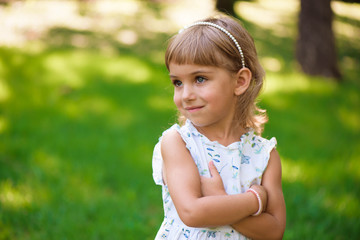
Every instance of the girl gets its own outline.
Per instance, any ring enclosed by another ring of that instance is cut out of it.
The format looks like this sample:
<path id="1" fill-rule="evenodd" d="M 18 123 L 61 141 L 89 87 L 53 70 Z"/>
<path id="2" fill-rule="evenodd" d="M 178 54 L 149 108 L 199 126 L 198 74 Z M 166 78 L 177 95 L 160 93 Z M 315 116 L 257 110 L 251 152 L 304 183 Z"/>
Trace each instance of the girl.
<path id="1" fill-rule="evenodd" d="M 174 87 L 174 101 L 184 121 L 180 127 L 177 123 L 164 132 L 154 150 L 153 161 L 153 176 L 156 183 L 162 187 L 165 218 L 155 239 L 241 239 L 252 238 L 281 239 L 285 228 L 285 206 L 281 184 L 281 165 L 279 156 L 275 149 L 276 142 L 275 138 L 268 140 L 260 137 L 262 126 L 266 121 L 265 111 L 257 108 L 255 101 L 263 84 L 264 72 L 258 61 L 255 47 L 252 39 L 245 29 L 234 18 L 222 16 L 194 23 L 182 30 L 170 40 L 165 56 L 166 64 L 170 74 L 170 79 Z"/>

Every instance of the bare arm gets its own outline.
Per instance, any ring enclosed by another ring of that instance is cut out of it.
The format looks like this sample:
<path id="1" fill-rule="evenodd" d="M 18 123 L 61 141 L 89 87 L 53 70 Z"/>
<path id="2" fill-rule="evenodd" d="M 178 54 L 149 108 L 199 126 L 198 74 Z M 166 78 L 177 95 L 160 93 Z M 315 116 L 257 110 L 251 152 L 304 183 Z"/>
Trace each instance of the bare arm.
<path id="1" fill-rule="evenodd" d="M 227 225 L 241 220 L 249 216 L 257 211 L 258 205 L 256 197 L 251 193 L 238 194 L 234 195 L 202 196 L 201 190 L 200 177 L 196 166 L 180 135 L 175 131 L 170 131 L 164 135 L 161 144 L 161 151 L 164 163 L 163 174 L 171 196 L 177 211 L 181 219 L 187 226 L 196 227 L 205 227 Z"/>
<path id="2" fill-rule="evenodd" d="M 266 170 L 264 173 L 262 181 L 262 185 L 267 191 L 268 195 L 268 199 L 266 211 L 257 217 L 248 217 L 232 225 L 234 229 L 240 232 L 244 235 L 249 237 L 253 239 L 282 239 L 285 230 L 286 220 L 286 214 L 285 203 L 282 190 L 281 179 L 281 163 L 280 158 L 278 153 L 275 149 L 271 151 L 269 163 Z"/>

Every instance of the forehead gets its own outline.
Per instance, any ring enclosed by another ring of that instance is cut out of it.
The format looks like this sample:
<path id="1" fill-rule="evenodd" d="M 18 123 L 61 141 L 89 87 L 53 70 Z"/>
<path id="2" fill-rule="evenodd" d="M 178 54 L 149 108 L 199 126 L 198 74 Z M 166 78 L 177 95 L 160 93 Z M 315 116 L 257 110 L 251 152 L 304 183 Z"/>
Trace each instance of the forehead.
<path id="1" fill-rule="evenodd" d="M 220 79 L 231 79 L 234 77 L 233 73 L 229 71 L 226 69 L 213 66 L 208 66 L 193 64 L 184 64 L 170 63 L 169 68 L 169 76 L 171 80 L 178 79 L 183 80 L 188 79 L 186 78 L 192 79 L 199 76 L 215 79 L 219 78 Z"/>
<path id="2" fill-rule="evenodd" d="M 170 62 L 169 67 L 169 73 L 170 77 L 181 76 L 190 74 L 193 75 L 201 73 L 213 73 L 220 70 L 220 69 L 214 66 L 209 66 L 194 64 L 179 64 L 174 62 Z"/>

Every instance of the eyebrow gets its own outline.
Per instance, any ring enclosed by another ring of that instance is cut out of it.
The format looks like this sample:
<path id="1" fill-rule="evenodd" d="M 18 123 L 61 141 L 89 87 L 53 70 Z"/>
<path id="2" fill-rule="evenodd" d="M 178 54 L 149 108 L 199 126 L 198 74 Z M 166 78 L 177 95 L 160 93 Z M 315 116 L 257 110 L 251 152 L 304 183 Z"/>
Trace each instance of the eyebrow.
<path id="1" fill-rule="evenodd" d="M 199 70 L 192 72 L 188 75 L 194 75 L 208 73 L 206 74 L 210 73 L 213 73 L 213 71 L 209 70 L 211 71 L 203 70 Z M 178 76 L 170 74 L 169 73 L 170 78 L 177 78 Z"/>

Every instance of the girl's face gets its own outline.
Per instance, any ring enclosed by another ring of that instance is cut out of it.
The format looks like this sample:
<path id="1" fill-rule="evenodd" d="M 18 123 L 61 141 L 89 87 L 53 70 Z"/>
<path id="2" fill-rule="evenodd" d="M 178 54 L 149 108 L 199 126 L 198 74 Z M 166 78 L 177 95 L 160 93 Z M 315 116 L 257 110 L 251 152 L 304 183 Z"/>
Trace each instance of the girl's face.
<path id="1" fill-rule="evenodd" d="M 174 101 L 179 111 L 196 126 L 200 127 L 219 126 L 227 126 L 227 124 L 232 124 L 234 116 L 236 99 L 237 97 L 235 93 L 236 79 L 235 75 L 224 69 L 218 67 L 189 64 L 180 65 L 171 62 L 169 65 L 170 78 L 174 86 Z"/>

